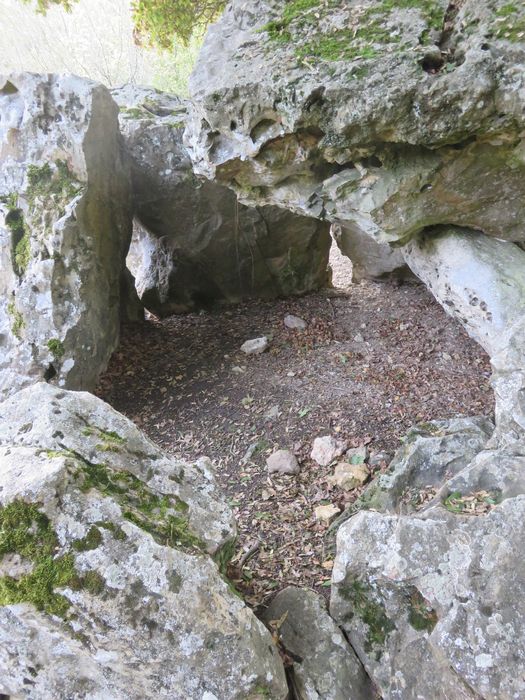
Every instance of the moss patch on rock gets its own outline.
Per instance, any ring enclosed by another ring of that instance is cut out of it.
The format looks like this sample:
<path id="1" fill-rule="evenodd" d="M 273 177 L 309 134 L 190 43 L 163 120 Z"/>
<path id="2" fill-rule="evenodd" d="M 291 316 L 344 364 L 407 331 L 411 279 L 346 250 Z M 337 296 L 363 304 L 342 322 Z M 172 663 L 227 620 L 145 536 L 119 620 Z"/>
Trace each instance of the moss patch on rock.
<path id="1" fill-rule="evenodd" d="M 384 645 L 389 634 L 395 629 L 395 625 L 387 615 L 383 604 L 377 600 L 377 593 L 370 585 L 360 580 L 356 579 L 349 584 L 341 587 L 341 594 L 352 606 L 354 613 L 368 626 L 368 631 L 364 646 L 366 652 L 375 654 L 377 661 L 381 657 Z"/>
<path id="2" fill-rule="evenodd" d="M 25 602 L 33 604 L 37 609 L 55 615 L 63 617 L 69 607 L 69 601 L 55 590 L 59 588 L 73 585 L 80 587 L 80 579 L 74 567 L 74 558 L 72 554 L 56 555 L 58 544 L 56 535 L 47 516 L 38 509 L 37 505 L 16 500 L 0 509 L 0 559 L 7 554 L 17 554 L 32 564 L 32 572 L 15 579 L 9 576 L 0 577 L 0 606 Z"/>

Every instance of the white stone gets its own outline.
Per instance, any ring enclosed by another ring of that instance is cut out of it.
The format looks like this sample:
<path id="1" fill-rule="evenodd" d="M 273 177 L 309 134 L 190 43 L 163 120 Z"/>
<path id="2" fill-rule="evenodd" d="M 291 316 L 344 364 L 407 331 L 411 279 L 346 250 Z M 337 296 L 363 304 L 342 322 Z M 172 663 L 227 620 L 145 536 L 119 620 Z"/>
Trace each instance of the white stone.
<path id="1" fill-rule="evenodd" d="M 338 457 L 339 457 L 344 453 L 348 446 L 346 441 L 330 436 L 322 436 L 324 437 L 319 437 L 314 440 L 310 457 L 321 466 L 327 466 Z"/>
<path id="2" fill-rule="evenodd" d="M 299 463 L 293 453 L 288 450 L 277 450 L 265 460 L 268 468 L 268 473 L 275 473 L 295 475 L 299 473 L 300 469 Z"/>
<path id="3" fill-rule="evenodd" d="M 288 329 L 295 330 L 305 330 L 307 327 L 307 323 L 301 318 L 291 314 L 289 314 L 284 317 L 284 324 Z"/>
<path id="4" fill-rule="evenodd" d="M 269 344 L 268 338 L 265 336 L 249 340 L 246 340 L 241 347 L 241 351 L 249 355 L 257 354 L 261 354 L 268 348 Z"/>

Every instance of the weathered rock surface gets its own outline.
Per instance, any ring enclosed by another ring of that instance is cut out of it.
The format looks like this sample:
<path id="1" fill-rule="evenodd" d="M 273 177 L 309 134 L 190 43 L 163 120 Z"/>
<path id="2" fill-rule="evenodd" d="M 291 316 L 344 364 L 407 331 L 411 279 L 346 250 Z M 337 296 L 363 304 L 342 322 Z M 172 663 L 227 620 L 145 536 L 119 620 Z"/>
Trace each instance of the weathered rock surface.
<path id="1" fill-rule="evenodd" d="M 282 664 L 267 631 L 223 580 L 209 553 L 219 562 L 226 562 L 235 532 L 232 515 L 218 491 L 208 459 L 190 465 L 168 458 L 129 421 L 91 394 L 62 391 L 43 382 L 21 391 L 0 405 L 0 694 L 41 700 L 58 697 L 123 698 L 229 699 L 286 698 L 287 690 Z"/>
<path id="2" fill-rule="evenodd" d="M 234 193 L 224 186 L 197 179 L 193 173 L 191 161 L 182 141 L 188 103 L 177 97 L 149 89 L 127 86 L 112 92 L 121 107 L 120 122 L 132 163 L 136 220 L 128 264 L 135 277 L 139 296 L 147 308 L 161 316 L 221 302 L 235 302 L 252 297 L 270 298 L 306 292 L 326 284 L 330 238 L 327 224 L 274 207 L 250 208 L 239 204 Z"/>
<path id="3" fill-rule="evenodd" d="M 353 227 L 333 224 L 331 232 L 341 252 L 352 261 L 352 282 L 357 283 L 367 279 L 376 280 L 381 280 L 393 278 L 403 280 L 418 281 L 406 263 L 401 250 L 392 247 L 386 243 L 378 243 L 370 236 Z"/>
<path id="4" fill-rule="evenodd" d="M 294 454 L 288 450 L 277 450 L 267 458 L 266 462 L 269 473 L 277 473 L 282 474 L 295 475 L 300 472 L 300 466 Z"/>
<path id="5" fill-rule="evenodd" d="M 519 698 L 524 692 L 525 643 L 523 622 L 525 618 L 524 591 L 525 571 L 522 557 L 515 554 L 520 551 L 525 533 L 525 498 L 521 496 L 505 501 L 486 516 L 456 516 L 440 506 L 420 517 L 397 517 L 368 512 L 358 514 L 339 529 L 337 540 L 338 553 L 333 572 L 331 612 L 337 622 L 341 624 L 367 671 L 379 685 L 384 697 L 401 699 L 412 698 Z"/>
<path id="6" fill-rule="evenodd" d="M 525 79 L 524 6 L 504 0 L 469 0 L 451 5 L 448 1 L 395 3 L 387 0 L 318 1 L 234 0 L 218 23 L 210 28 L 190 86 L 196 104 L 186 136 L 198 171 L 235 187 L 244 201 L 276 204 L 349 226 L 382 242 L 405 242 L 429 225 L 452 224 L 480 230 L 499 239 L 524 240 L 524 172 L 523 143 Z"/>
<path id="7" fill-rule="evenodd" d="M 244 342 L 240 348 L 242 352 L 248 355 L 256 355 L 261 354 L 267 350 L 269 346 L 269 342 L 267 336 L 261 336 L 261 337 L 250 339 Z"/>
<path id="8" fill-rule="evenodd" d="M 297 700 L 369 700 L 373 695 L 372 685 L 356 655 L 326 610 L 324 600 L 311 590 L 289 587 L 279 593 L 273 600 L 262 617 L 269 627 L 276 631 L 283 646 L 294 661 L 292 668 L 291 679 Z"/>
<path id="9" fill-rule="evenodd" d="M 455 316 L 491 355 L 497 403 L 495 431 L 480 451 L 490 432 L 490 424 L 469 419 L 430 423 L 434 436 L 414 435 L 396 456 L 388 473 L 380 477 L 367 506 L 397 510 L 406 485 L 421 486 L 430 480 L 439 490 L 420 512 L 410 517 L 360 513 L 341 526 L 337 538 L 337 555 L 334 567 L 331 612 L 342 625 L 372 678 L 389 698 L 518 698 L 525 692 L 525 654 L 523 590 L 524 574 L 521 552 L 524 533 L 525 479 L 523 400 L 524 355 L 525 259 L 519 246 L 467 231 L 448 229 L 431 232 L 406 246 L 405 257 L 448 312 Z"/>
<path id="10" fill-rule="evenodd" d="M 327 466 L 333 461 L 344 453 L 348 446 L 348 443 L 344 440 L 329 435 L 320 437 L 314 439 L 310 457 L 321 466 Z"/>
<path id="11" fill-rule="evenodd" d="M 106 88 L 90 81 L 71 76 L 20 74 L 0 78 L 0 400 L 20 388 L 46 377 L 70 389 L 92 389 L 118 341 L 121 276 L 131 233 L 130 181 L 129 170 L 122 156 L 116 106 Z"/>
<path id="12" fill-rule="evenodd" d="M 508 242 L 491 239 L 481 233 L 443 227 L 430 231 L 405 247 L 404 254 L 410 266 L 423 281 L 448 313 L 459 320 L 468 332 L 489 354 L 494 371 L 492 380 L 496 397 L 496 420 L 498 437 L 506 433 L 509 439 L 521 439 L 525 428 L 525 405 L 522 398 L 525 391 L 525 252 L 518 246 Z"/>
<path id="13" fill-rule="evenodd" d="M 376 510 L 396 512 L 409 510 L 418 503 L 418 494 L 429 487 L 437 489 L 454 476 L 466 468 L 477 454 L 482 451 L 492 434 L 494 426 L 487 418 L 461 418 L 445 420 L 437 420 L 416 425 L 408 432 L 403 445 L 396 453 L 387 471 L 378 476 L 362 496 Z"/>

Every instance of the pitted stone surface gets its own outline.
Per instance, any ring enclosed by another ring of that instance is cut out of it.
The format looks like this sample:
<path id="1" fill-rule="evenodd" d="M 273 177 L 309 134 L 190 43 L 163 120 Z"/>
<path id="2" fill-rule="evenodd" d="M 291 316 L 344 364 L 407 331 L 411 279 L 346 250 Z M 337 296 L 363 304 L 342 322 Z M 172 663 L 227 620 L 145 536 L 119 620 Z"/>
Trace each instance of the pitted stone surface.
<path id="1" fill-rule="evenodd" d="M 130 177 L 127 162 L 122 153 L 116 106 L 106 88 L 93 82 L 72 76 L 17 74 L 0 78 L 0 399 L 44 377 L 70 389 L 93 389 L 118 341 L 120 313 L 120 286 L 126 252 L 131 235 Z"/>

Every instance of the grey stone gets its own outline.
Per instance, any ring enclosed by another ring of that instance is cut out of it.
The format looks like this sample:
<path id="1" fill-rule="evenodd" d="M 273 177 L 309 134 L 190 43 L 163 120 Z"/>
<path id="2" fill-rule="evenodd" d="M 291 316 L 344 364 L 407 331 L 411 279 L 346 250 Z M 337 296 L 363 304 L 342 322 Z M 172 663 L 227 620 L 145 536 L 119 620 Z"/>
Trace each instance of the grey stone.
<path id="1" fill-rule="evenodd" d="M 359 660 L 339 629 L 327 612 L 324 601 L 319 595 L 310 590 L 288 587 L 278 594 L 264 613 L 263 619 L 270 628 L 276 631 L 282 644 L 293 660 L 291 679 L 295 695 L 300 700 L 369 700 L 373 695 L 373 688 Z"/>
<path id="2" fill-rule="evenodd" d="M 214 553 L 217 562 L 226 562 L 235 533 L 232 515 L 217 487 L 209 459 L 183 463 L 164 454 L 128 420 L 89 393 L 63 391 L 41 382 L 14 395 L 0 406 L 0 517 L 11 507 L 31 508 L 27 524 L 18 516 L 19 534 L 28 532 L 39 541 L 41 531 L 57 539 L 51 557 L 63 566 L 39 609 L 22 595 L 11 603 L 4 579 L 0 579 L 3 594 L 0 614 L 0 694 L 38 700 L 81 697 L 141 700 L 168 696 L 176 700 L 220 698 L 242 700 L 263 696 L 284 700 L 288 694 L 283 667 L 269 633 L 222 578 L 218 566 L 208 554 Z M 4 560 L 3 574 L 21 579 L 25 575 L 18 564 Z M 36 573 L 39 554 L 25 556 Z"/>
<path id="3" fill-rule="evenodd" d="M 22 74 L 0 76 L 0 399 L 44 377 L 70 389 L 93 389 L 118 341 L 122 274 L 125 268 L 124 260 L 131 235 L 131 196 L 129 167 L 123 154 L 116 105 L 105 87 L 77 76 Z"/>
<path id="4" fill-rule="evenodd" d="M 303 293 L 324 286 L 328 281 L 329 225 L 276 207 L 249 208 L 239 203 L 234 193 L 226 187 L 194 177 L 190 159 L 182 140 L 186 118 L 187 102 L 175 96 L 150 89 L 127 85 L 112 92 L 121 107 L 120 121 L 127 148 L 131 156 L 136 214 L 133 239 L 128 264 L 135 277 L 139 296 L 149 310 L 161 316 L 219 303 L 233 303 L 250 297 L 269 298 Z"/>
<path id="5" fill-rule="evenodd" d="M 258 354 L 262 354 L 268 348 L 269 344 L 268 338 L 265 336 L 245 341 L 241 347 L 241 351 L 249 355 Z"/>
<path id="6" fill-rule="evenodd" d="M 352 281 L 357 284 L 363 280 L 381 280 L 394 278 L 403 280 L 418 281 L 406 263 L 401 251 L 392 247 L 386 243 L 378 243 L 371 237 L 357 228 L 349 225 L 344 226 L 335 223 L 330 231 L 342 253 L 352 261 Z"/>
<path id="7" fill-rule="evenodd" d="M 484 516 L 460 516 L 451 513 L 441 506 L 426 512 L 424 517 L 385 516 L 374 512 L 361 512 L 340 528 L 337 537 L 337 554 L 333 571 L 330 611 L 335 620 L 341 625 L 368 673 L 379 686 L 384 698 L 476 699 L 482 697 L 509 700 L 525 694 L 523 649 L 525 645 L 523 620 L 525 615 L 524 592 L 525 571 L 523 557 L 518 556 L 525 534 L 525 499 L 521 496 L 507 500 Z"/>
<path id="8" fill-rule="evenodd" d="M 317 437 L 312 443 L 311 458 L 321 466 L 327 466 L 344 453 L 348 446 L 346 441 L 330 436 Z"/>
<path id="9" fill-rule="evenodd" d="M 295 316 L 291 314 L 287 314 L 284 319 L 284 324 L 288 329 L 295 330 L 304 330 L 307 328 L 307 324 L 302 318 Z"/>
<path id="10" fill-rule="evenodd" d="M 285 0 L 233 0 L 219 22 L 210 27 L 190 84 L 194 105 L 185 138 L 199 172 L 235 187 L 244 202 L 275 204 L 317 217 L 322 216 L 374 238 L 378 243 L 404 243 L 427 226 L 452 223 L 502 239 L 524 241 L 524 163 L 523 154 L 525 45 L 518 29 L 525 16 L 523 5 L 502 0 L 465 0 L 447 14 L 448 0 L 402 7 L 384 1 L 319 3 L 301 12 L 289 11 Z"/>
<path id="11" fill-rule="evenodd" d="M 403 446 L 396 451 L 387 471 L 379 475 L 368 488 L 364 495 L 373 505 L 375 509 L 393 512 L 410 509 L 410 502 L 419 492 L 431 486 L 437 491 L 454 476 L 466 469 L 477 454 L 482 451 L 492 434 L 495 426 L 489 420 L 482 417 L 430 421 L 419 424 L 411 428 L 404 440 Z"/>
<path id="12" fill-rule="evenodd" d="M 295 456 L 288 450 L 277 450 L 266 459 L 267 468 L 269 473 L 274 473 L 294 475 L 300 473 L 300 466 Z"/>

